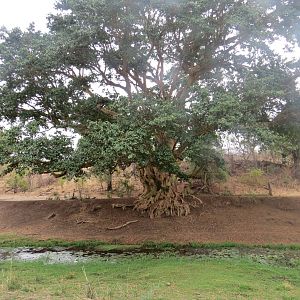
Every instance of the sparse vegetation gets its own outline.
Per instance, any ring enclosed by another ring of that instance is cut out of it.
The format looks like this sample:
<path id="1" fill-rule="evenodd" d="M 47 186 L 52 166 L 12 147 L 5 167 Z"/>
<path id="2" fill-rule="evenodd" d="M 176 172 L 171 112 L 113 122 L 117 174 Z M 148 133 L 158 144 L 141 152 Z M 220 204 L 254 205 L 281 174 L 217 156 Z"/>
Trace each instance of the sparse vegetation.
<path id="1" fill-rule="evenodd" d="M 66 182 L 66 178 L 62 177 L 61 176 L 58 180 L 58 183 L 61 189 L 62 191 Z"/>
<path id="2" fill-rule="evenodd" d="M 80 177 L 75 180 L 76 187 L 76 191 L 78 194 L 78 198 L 79 200 L 88 199 L 89 197 L 89 196 L 86 190 L 86 183 L 87 179 L 84 177 Z M 77 198 L 76 197 L 75 194 L 74 192 L 73 197 Z"/>
<path id="3" fill-rule="evenodd" d="M 14 170 L 13 172 L 9 174 L 8 178 L 6 179 L 6 183 L 8 191 L 12 191 L 15 193 L 20 192 L 24 192 L 29 190 L 30 186 L 30 184 L 27 177 L 23 175 L 19 174 L 17 174 Z"/>
<path id="4" fill-rule="evenodd" d="M 116 188 L 116 194 L 120 197 L 125 197 L 123 196 L 130 197 L 131 197 L 134 190 L 134 184 L 131 183 L 131 175 L 129 172 L 125 172 L 124 171 L 123 176 L 118 182 Z"/>
<path id="5" fill-rule="evenodd" d="M 202 169 L 186 162 L 183 167 L 191 175 L 190 186 L 194 194 L 201 193 L 215 193 L 226 196 L 235 195 L 266 195 L 269 181 L 271 183 L 274 195 L 286 196 L 299 194 L 299 181 L 293 177 L 291 168 L 278 163 L 273 163 L 271 157 L 263 156 L 263 160 L 267 157 L 270 161 L 262 160 L 252 161 L 242 160 L 236 155 L 231 155 L 229 160 L 226 156 L 226 161 L 223 160 L 221 165 L 217 162 L 212 163 L 214 153 L 210 153 L 203 161 Z M 133 176 L 131 168 L 123 170 L 118 170 L 113 177 L 114 187 L 112 191 L 106 192 L 106 186 L 107 176 L 93 176 L 79 179 L 77 182 L 63 177 L 57 179 L 47 174 L 38 174 L 30 175 L 30 179 L 26 176 L 18 174 L 14 172 L 14 176 L 8 175 L 0 179 L 0 193 L 4 194 L 6 191 L 6 198 L 15 197 L 29 197 L 33 196 L 42 199 L 80 199 L 80 194 L 82 199 L 125 197 L 136 197 L 143 190 L 139 179 Z M 20 178 L 24 185 L 23 189 L 19 187 Z M 201 157 L 206 153 L 197 153 Z M 11 184 L 6 184 L 9 179 Z M 217 160 L 222 158 L 217 156 Z M 11 196 L 12 192 L 16 194 Z M 11 188 L 14 184 L 15 188 Z"/>
<path id="6" fill-rule="evenodd" d="M 61 199 L 58 192 L 55 192 L 51 195 L 53 196 L 48 197 L 47 200 L 52 200 L 56 201 L 61 200 Z"/>
<path id="7" fill-rule="evenodd" d="M 242 174 L 241 181 L 244 183 L 251 186 L 257 186 L 255 187 L 264 186 L 268 183 L 267 182 L 264 172 L 260 169 L 254 168 L 250 170 L 245 174 L 243 176 Z"/>

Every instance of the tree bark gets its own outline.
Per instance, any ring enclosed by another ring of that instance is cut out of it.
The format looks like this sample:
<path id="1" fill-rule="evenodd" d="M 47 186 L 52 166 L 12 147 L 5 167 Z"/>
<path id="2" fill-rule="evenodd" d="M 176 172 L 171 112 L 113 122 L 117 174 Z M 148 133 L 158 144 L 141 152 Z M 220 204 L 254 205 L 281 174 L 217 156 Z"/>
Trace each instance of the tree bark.
<path id="1" fill-rule="evenodd" d="M 300 149 L 296 149 L 298 150 L 293 151 L 292 156 L 293 154 L 293 175 L 296 179 L 300 179 Z"/>
<path id="2" fill-rule="evenodd" d="M 140 169 L 140 178 L 142 185 L 143 183 L 144 190 L 135 203 L 135 209 L 148 214 L 152 218 L 164 215 L 169 216 L 184 216 L 190 213 L 189 205 L 185 202 L 184 198 L 186 194 L 186 187 L 184 183 L 179 183 L 177 176 L 169 173 L 159 171 L 156 167 L 148 166 L 148 167 Z"/>
<path id="3" fill-rule="evenodd" d="M 107 192 L 111 192 L 113 190 L 112 183 L 112 173 L 110 173 L 108 174 L 107 183 L 107 190 L 106 188 Z"/>

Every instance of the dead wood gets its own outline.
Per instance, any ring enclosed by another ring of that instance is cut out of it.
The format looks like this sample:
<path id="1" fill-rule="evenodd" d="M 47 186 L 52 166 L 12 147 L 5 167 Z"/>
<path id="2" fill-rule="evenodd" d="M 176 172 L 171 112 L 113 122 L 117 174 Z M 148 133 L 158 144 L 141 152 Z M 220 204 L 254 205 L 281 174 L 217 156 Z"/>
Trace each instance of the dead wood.
<path id="1" fill-rule="evenodd" d="M 102 209 L 102 206 L 100 205 L 98 205 L 94 207 L 91 209 L 91 212 L 96 212 Z"/>
<path id="2" fill-rule="evenodd" d="M 91 221 L 85 220 L 76 220 L 76 224 L 77 224 L 80 225 L 78 224 L 92 223 Z"/>
<path id="3" fill-rule="evenodd" d="M 130 204 L 123 204 L 115 203 L 117 204 L 112 204 L 112 208 L 122 208 L 124 210 L 127 208 L 132 208 L 135 206 Z"/>
<path id="4" fill-rule="evenodd" d="M 107 230 L 117 230 L 127 226 L 130 224 L 138 222 L 138 220 L 132 220 L 134 221 L 129 221 L 122 225 L 114 227 L 108 227 Z"/>
<path id="5" fill-rule="evenodd" d="M 51 219 L 55 217 L 56 215 L 57 214 L 54 213 L 50 214 L 47 218 L 47 219 Z"/>
<path id="6" fill-rule="evenodd" d="M 267 187 L 264 187 L 264 189 L 268 190 L 269 194 L 269 196 L 273 196 L 273 192 L 271 183 L 269 181 Z"/>

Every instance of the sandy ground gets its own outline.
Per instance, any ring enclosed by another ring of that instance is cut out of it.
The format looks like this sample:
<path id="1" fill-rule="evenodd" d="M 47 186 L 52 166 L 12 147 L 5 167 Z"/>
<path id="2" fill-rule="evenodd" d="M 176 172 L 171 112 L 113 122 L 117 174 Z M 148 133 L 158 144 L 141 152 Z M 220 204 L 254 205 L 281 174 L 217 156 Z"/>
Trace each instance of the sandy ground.
<path id="1" fill-rule="evenodd" d="M 253 244 L 300 244 L 300 197 L 266 197 L 250 196 L 246 197 L 226 196 L 215 196 L 201 195 L 204 205 L 194 208 L 189 216 L 181 217 L 160 218 L 152 220 L 129 208 L 125 210 L 118 208 L 112 208 L 112 204 L 117 203 L 132 204 L 135 199 L 99 199 L 79 201 L 61 200 L 48 200 L 40 201 L 33 199 L 9 201 L 0 201 L 0 234 L 17 234 L 31 236 L 41 239 L 53 238 L 71 240 L 83 240 L 92 239 L 116 243 L 139 243 L 148 241 L 185 243 L 194 242 L 206 243 L 211 242 L 231 242 Z M 138 221 L 115 231 L 106 228 L 122 225 L 129 221 Z"/>

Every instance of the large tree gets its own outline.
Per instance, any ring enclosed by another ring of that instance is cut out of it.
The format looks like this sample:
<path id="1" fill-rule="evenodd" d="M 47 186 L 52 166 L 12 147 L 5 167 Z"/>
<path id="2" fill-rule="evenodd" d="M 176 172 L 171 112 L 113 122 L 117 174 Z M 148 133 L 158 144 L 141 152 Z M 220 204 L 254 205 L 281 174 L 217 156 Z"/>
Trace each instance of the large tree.
<path id="1" fill-rule="evenodd" d="M 136 202 L 136 209 L 147 212 L 151 217 L 162 215 L 185 215 L 189 213 L 189 205 L 185 202 L 186 190 L 184 182 L 189 175 L 180 168 L 180 161 L 187 159 L 196 164 L 201 157 L 200 150 L 212 144 L 217 132 L 230 129 L 238 124 L 245 124 L 262 119 L 281 101 L 282 91 L 271 85 L 269 90 L 264 90 L 264 80 L 270 82 L 270 74 L 282 64 L 280 57 L 273 52 L 271 45 L 273 41 L 282 37 L 292 44 L 297 38 L 299 22 L 299 3 L 294 0 L 96 0 L 61 0 L 56 4 L 57 14 L 49 16 L 48 33 L 42 33 L 35 30 L 32 25 L 25 33 L 18 29 L 2 30 L 0 49 L 0 112 L 2 118 L 19 126 L 12 135 L 17 146 L 13 149 L 3 147 L 7 154 L 3 162 L 12 167 L 31 165 L 36 166 L 39 172 L 58 172 L 77 175 L 83 167 L 93 167 L 95 172 L 113 171 L 117 166 L 125 167 L 135 162 L 145 191 Z M 46 137 L 39 132 L 51 128 L 71 130 L 80 135 L 78 146 L 71 151 L 62 136 Z M 44 146 L 55 142 L 61 155 L 55 155 Z M 36 141 L 30 152 L 26 151 L 29 146 L 28 139 Z M 13 133 L 3 132 L 4 139 Z"/>

